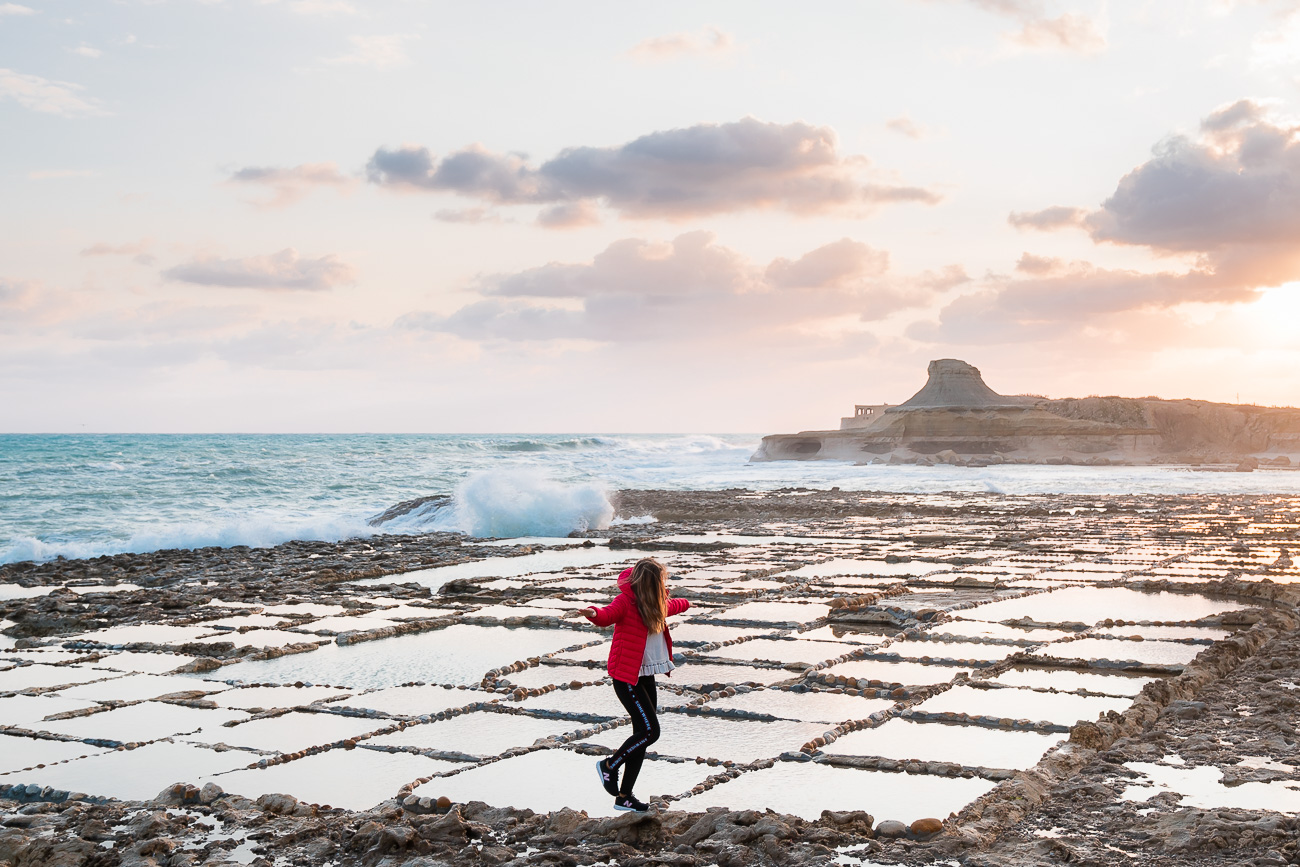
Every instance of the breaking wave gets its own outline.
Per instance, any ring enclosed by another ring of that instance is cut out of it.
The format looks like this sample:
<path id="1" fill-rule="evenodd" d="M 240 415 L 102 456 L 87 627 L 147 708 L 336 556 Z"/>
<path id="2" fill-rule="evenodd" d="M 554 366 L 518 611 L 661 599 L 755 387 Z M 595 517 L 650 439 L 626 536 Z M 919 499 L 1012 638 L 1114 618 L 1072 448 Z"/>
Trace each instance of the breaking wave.
<path id="1" fill-rule="evenodd" d="M 614 510 L 604 487 L 593 484 L 562 484 L 537 470 L 488 471 L 474 475 L 458 485 L 450 504 L 429 515 L 422 529 L 429 530 L 454 530 L 478 537 L 505 538 L 528 536 L 566 536 L 571 532 L 607 528 L 613 518 Z M 407 522 L 403 529 L 417 529 Z"/>

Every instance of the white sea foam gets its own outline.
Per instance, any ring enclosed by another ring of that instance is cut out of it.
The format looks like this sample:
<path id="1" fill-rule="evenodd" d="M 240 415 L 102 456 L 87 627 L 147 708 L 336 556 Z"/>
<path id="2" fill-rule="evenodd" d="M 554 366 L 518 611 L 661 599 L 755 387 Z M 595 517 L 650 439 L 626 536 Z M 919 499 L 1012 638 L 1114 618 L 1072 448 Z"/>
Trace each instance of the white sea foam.
<path id="1" fill-rule="evenodd" d="M 457 488 L 450 508 L 440 511 L 433 521 L 433 527 L 441 529 L 454 529 L 477 537 L 502 538 L 522 536 L 564 536 L 575 530 L 604 529 L 609 526 L 614 510 L 603 487 L 591 484 L 562 484 L 538 470 L 487 471 L 472 476 Z"/>

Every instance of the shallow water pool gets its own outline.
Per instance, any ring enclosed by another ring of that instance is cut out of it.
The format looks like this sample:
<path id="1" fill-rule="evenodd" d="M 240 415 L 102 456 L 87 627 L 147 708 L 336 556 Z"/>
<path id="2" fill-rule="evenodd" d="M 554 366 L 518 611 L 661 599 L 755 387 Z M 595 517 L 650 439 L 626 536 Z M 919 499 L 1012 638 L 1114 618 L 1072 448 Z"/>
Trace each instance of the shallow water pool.
<path id="1" fill-rule="evenodd" d="M 748 772 L 731 781 L 684 800 L 675 806 L 683 810 L 702 811 L 712 807 L 767 810 L 797 815 L 809 820 L 817 819 L 825 809 L 840 811 L 865 810 L 878 820 L 893 819 L 909 823 L 917 818 L 932 817 L 942 819 L 991 790 L 997 784 L 978 778 L 966 779 L 878 772 L 835 767 L 811 762 L 778 762 L 772 768 Z"/>
<path id="2" fill-rule="evenodd" d="M 878 756 L 890 759 L 949 762 L 994 768 L 1021 769 L 1033 766 L 1048 749 L 1065 739 L 1066 735 L 994 729 L 972 725 L 955 725 L 915 722 L 905 719 L 892 719 L 875 728 L 850 732 L 822 749 L 828 754 Z"/>
<path id="3" fill-rule="evenodd" d="M 343 646 L 330 644 L 311 652 L 262 661 L 240 662 L 220 670 L 223 679 L 263 682 L 293 683 L 299 681 L 349 687 L 356 689 L 393 686 L 414 681 L 453 684 L 477 684 L 487 671 L 536 655 L 549 653 L 584 641 L 584 633 L 570 630 L 517 628 L 456 624 L 441 629 Z"/>

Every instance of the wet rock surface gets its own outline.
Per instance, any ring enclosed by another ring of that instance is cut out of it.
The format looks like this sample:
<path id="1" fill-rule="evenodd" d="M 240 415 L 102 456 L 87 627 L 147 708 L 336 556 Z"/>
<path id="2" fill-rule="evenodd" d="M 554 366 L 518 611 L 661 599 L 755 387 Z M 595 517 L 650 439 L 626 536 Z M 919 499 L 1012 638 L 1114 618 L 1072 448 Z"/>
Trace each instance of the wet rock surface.
<path id="1" fill-rule="evenodd" d="M 1300 640 L 1297 505 L 1281 497 L 1066 497 L 877 494 L 791 489 L 769 493 L 622 491 L 618 513 L 658 519 L 560 543 L 515 546 L 445 534 L 134 555 L 0 566 L 0 583 L 26 594 L 0 603 L 0 863 L 25 864 L 853 864 L 1300 864 L 1296 843 L 1300 788 Z M 693 611 L 673 631 L 680 669 L 660 684 L 664 738 L 654 747 L 642 779 L 660 788 L 649 814 L 615 814 L 590 794 L 589 763 L 622 741 L 629 729 L 604 680 L 605 635 L 569 612 L 608 599 L 616 571 L 645 551 L 665 560 Z M 1031 717 L 1077 706 L 1088 719 Z"/>

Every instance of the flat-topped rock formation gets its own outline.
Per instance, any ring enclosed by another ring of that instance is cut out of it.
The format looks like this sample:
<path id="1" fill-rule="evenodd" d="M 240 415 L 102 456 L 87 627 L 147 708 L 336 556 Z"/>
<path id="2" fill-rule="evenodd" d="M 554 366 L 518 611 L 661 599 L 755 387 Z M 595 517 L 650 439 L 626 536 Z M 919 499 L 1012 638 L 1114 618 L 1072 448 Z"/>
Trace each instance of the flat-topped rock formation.
<path id="1" fill-rule="evenodd" d="M 860 407 L 857 416 L 844 419 L 841 429 L 766 436 L 751 460 L 850 460 L 861 463 L 957 463 L 982 465 L 1006 462 L 1072 464 L 1222 463 L 1249 470 L 1261 465 L 1290 466 L 1300 462 L 1300 410 L 1224 404 L 1190 400 L 1131 399 L 1115 397 L 1054 400 L 1040 397 L 1000 395 L 986 384 L 977 368 L 956 358 L 930 361 L 927 383 L 910 399 L 896 406 Z"/>

